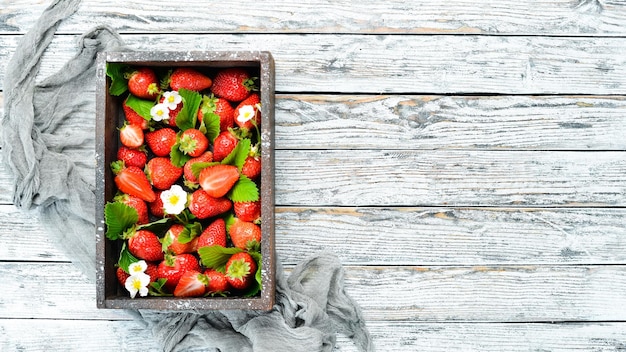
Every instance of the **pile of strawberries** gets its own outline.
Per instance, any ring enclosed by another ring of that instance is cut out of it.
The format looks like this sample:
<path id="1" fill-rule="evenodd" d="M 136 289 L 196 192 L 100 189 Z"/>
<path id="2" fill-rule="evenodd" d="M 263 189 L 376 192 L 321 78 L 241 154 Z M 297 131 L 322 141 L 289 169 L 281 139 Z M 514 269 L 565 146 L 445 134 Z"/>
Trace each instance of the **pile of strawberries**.
<path id="1" fill-rule="evenodd" d="M 117 274 L 119 283 L 134 298 L 137 293 L 141 296 L 203 297 L 212 295 L 257 296 L 261 286 L 261 204 L 260 195 L 261 176 L 260 97 L 255 86 L 256 78 L 249 68 L 237 67 L 215 69 L 210 71 L 189 67 L 167 68 L 143 67 L 109 63 L 106 70 L 110 80 L 109 93 L 120 97 L 125 119 L 119 130 L 117 160 L 111 163 L 117 193 L 105 206 L 106 237 L 120 244 Z"/>

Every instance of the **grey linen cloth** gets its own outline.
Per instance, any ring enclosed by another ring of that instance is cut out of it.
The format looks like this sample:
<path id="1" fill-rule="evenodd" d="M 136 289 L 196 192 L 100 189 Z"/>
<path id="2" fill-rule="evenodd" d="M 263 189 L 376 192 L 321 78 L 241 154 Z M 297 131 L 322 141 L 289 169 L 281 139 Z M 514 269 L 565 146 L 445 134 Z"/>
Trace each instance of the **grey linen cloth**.
<path id="1" fill-rule="evenodd" d="M 95 59 L 97 52 L 109 50 L 129 50 L 115 31 L 105 26 L 94 28 L 80 37 L 76 54 L 56 73 L 38 83 L 36 79 L 43 56 L 48 50 L 59 24 L 79 8 L 80 0 L 58 0 L 52 2 L 32 29 L 25 34 L 6 68 L 4 86 L 4 115 L 2 119 L 2 158 L 14 176 L 13 200 L 17 207 L 38 216 L 51 237 L 90 281 L 95 281 L 95 216 L 94 99 Z M 359 307 L 344 291 L 343 266 L 333 253 L 320 253 L 299 263 L 287 278 L 278 262 L 276 304 L 270 312 L 232 311 L 179 312 L 142 310 L 130 312 L 153 333 L 159 347 L 164 351 L 219 351 L 223 352 L 260 351 L 333 351 L 337 332 L 350 336 L 360 351 L 374 351 L 373 345 Z"/>

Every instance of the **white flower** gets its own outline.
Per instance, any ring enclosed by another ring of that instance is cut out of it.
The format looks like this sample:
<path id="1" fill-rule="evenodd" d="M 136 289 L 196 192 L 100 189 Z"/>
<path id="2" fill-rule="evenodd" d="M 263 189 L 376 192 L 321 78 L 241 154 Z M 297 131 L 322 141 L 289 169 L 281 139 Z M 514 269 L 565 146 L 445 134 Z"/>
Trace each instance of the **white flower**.
<path id="1" fill-rule="evenodd" d="M 178 185 L 173 185 L 170 189 L 162 192 L 160 197 L 163 203 L 164 210 L 167 214 L 176 215 L 181 213 L 185 208 L 187 200 L 187 193 Z"/>
<path id="2" fill-rule="evenodd" d="M 167 104 L 162 103 L 158 104 L 157 104 L 151 108 L 150 113 L 154 121 L 160 121 L 164 119 L 169 119 L 169 109 Z"/>
<path id="3" fill-rule="evenodd" d="M 244 123 L 250 120 L 255 117 L 256 111 L 253 105 L 246 105 L 242 107 L 241 107 L 239 111 L 239 115 L 237 117 L 237 121 L 241 122 L 239 123 Z"/>
<path id="4" fill-rule="evenodd" d="M 131 275 L 139 273 L 144 273 L 147 268 L 147 264 L 144 260 L 140 260 L 140 261 L 132 263 L 129 265 L 128 270 L 129 274 Z"/>
<path id="5" fill-rule="evenodd" d="M 148 290 L 147 286 L 149 285 L 150 281 L 150 276 L 142 272 L 141 272 L 130 275 L 125 282 L 125 288 L 129 291 L 131 299 L 135 297 L 138 292 L 140 296 L 144 297 L 148 295 Z"/>
<path id="6" fill-rule="evenodd" d="M 163 94 L 163 96 L 164 100 L 163 100 L 162 104 L 166 104 L 170 110 L 175 110 L 180 103 L 182 102 L 182 98 L 177 91 L 168 91 Z"/>

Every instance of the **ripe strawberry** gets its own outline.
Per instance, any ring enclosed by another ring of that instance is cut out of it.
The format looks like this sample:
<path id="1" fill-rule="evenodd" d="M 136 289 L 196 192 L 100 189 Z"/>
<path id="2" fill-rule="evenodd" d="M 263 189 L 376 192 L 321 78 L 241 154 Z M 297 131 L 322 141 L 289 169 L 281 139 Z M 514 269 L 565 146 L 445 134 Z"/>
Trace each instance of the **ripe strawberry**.
<path id="1" fill-rule="evenodd" d="M 185 67 L 181 67 L 174 70 L 170 77 L 170 86 L 172 89 L 177 91 L 184 88 L 185 89 L 196 91 L 198 92 L 209 88 L 212 84 L 212 80 L 208 77 L 200 72 L 190 68 Z"/>
<path id="2" fill-rule="evenodd" d="M 261 214 L 261 204 L 260 199 L 259 201 L 249 202 L 234 202 L 233 205 L 235 216 L 239 219 L 243 221 L 250 222 L 259 222 Z"/>
<path id="3" fill-rule="evenodd" d="M 179 149 L 184 153 L 192 157 L 197 157 L 206 151 L 209 145 L 209 141 L 207 137 L 201 131 L 197 129 L 192 128 L 186 130 L 181 133 L 180 140 Z"/>
<path id="4" fill-rule="evenodd" d="M 174 296 L 179 297 L 198 297 L 204 295 L 206 291 L 209 281 L 206 275 L 194 270 L 190 270 L 185 272 L 180 278 L 174 290 Z"/>
<path id="5" fill-rule="evenodd" d="M 241 252 L 232 255 L 227 262 L 225 268 L 225 272 L 228 283 L 235 289 L 239 290 L 243 290 L 249 287 L 255 279 L 256 269 L 257 271 L 257 264 L 248 252 Z"/>
<path id="6" fill-rule="evenodd" d="M 169 117 L 167 121 L 168 125 L 172 127 L 177 127 L 176 122 L 176 118 L 178 114 L 182 109 L 183 105 L 182 101 L 181 103 L 178 104 L 174 110 L 170 110 L 169 113 Z M 164 103 L 165 97 L 162 97 L 160 100 L 161 104 L 163 101 Z"/>
<path id="7" fill-rule="evenodd" d="M 118 201 L 131 207 L 135 209 L 138 215 L 138 219 L 137 224 L 145 224 L 149 222 L 148 207 L 144 200 L 136 196 L 125 194 L 121 194 L 113 198 L 116 201 Z"/>
<path id="8" fill-rule="evenodd" d="M 147 267 L 145 271 L 145 272 L 149 277 L 150 275 L 150 281 L 153 282 L 157 280 L 157 264 L 156 264 L 152 262 L 147 262 Z"/>
<path id="9" fill-rule="evenodd" d="M 165 217 L 164 209 L 164 205 L 162 200 L 160 197 L 162 191 L 159 190 L 155 192 L 156 199 L 152 202 L 148 203 L 149 207 L 149 210 L 152 215 L 158 218 L 162 218 Z"/>
<path id="10" fill-rule="evenodd" d="M 131 275 L 126 272 L 120 267 L 118 267 L 116 271 L 116 274 L 118 281 L 121 285 L 121 286 L 125 286 L 125 283 L 129 276 Z"/>
<path id="11" fill-rule="evenodd" d="M 221 198 L 216 198 L 209 196 L 203 189 L 196 190 L 190 197 L 188 208 L 193 215 L 200 219 L 204 219 L 216 216 L 228 211 L 232 208 L 232 202 L 228 199 L 223 197 Z"/>
<path id="12" fill-rule="evenodd" d="M 142 99 L 155 99 L 159 91 L 158 81 L 155 73 L 152 69 L 145 67 L 140 67 L 126 75 L 128 79 L 128 88 L 130 93 Z"/>
<path id="13" fill-rule="evenodd" d="M 261 161 L 260 157 L 256 156 L 248 156 L 244 162 L 242 169 L 242 174 L 246 176 L 252 180 L 256 180 L 260 176 L 261 172 Z"/>
<path id="14" fill-rule="evenodd" d="M 127 146 L 121 146 L 118 150 L 117 155 L 117 159 L 124 161 L 125 165 L 130 166 L 135 166 L 143 169 L 147 161 L 147 155 L 143 148 L 136 149 L 125 147 Z"/>
<path id="15" fill-rule="evenodd" d="M 220 119 L 220 131 L 225 131 L 234 126 L 234 110 L 230 103 L 227 100 L 213 96 L 209 97 L 205 96 L 202 103 L 201 107 L 198 111 L 198 120 L 203 119 L 204 112 L 210 113 L 214 113 L 218 115 Z"/>
<path id="16" fill-rule="evenodd" d="M 177 138 L 176 133 L 173 129 L 169 128 L 162 128 L 146 133 L 146 142 L 152 151 L 156 156 L 164 157 L 169 155 L 173 145 L 176 143 Z"/>
<path id="17" fill-rule="evenodd" d="M 145 167 L 147 176 L 151 183 L 156 189 L 163 190 L 169 189 L 183 174 L 183 168 L 174 166 L 169 158 L 165 157 L 156 157 L 149 160 Z"/>
<path id="18" fill-rule="evenodd" d="M 234 120 L 235 124 L 241 128 L 245 128 L 251 130 L 255 127 L 253 125 L 260 126 L 261 120 L 261 113 L 259 107 L 260 102 L 260 98 L 257 93 L 253 93 L 245 99 L 235 108 L 234 115 Z"/>
<path id="19" fill-rule="evenodd" d="M 138 125 L 143 130 L 144 130 L 148 129 L 149 125 L 148 120 L 145 119 L 126 104 L 127 100 L 124 100 L 122 107 L 126 118 L 126 122 L 127 120 L 129 124 L 136 125 Z"/>
<path id="20" fill-rule="evenodd" d="M 136 230 L 128 239 L 128 249 L 131 254 L 140 259 L 143 259 L 147 261 L 158 261 L 163 260 L 164 256 L 161 243 L 156 234 L 148 230 Z"/>
<path id="21" fill-rule="evenodd" d="M 208 167 L 202 170 L 198 177 L 199 183 L 203 190 L 210 196 L 216 198 L 223 197 L 228 192 L 239 179 L 239 171 L 237 167 L 232 165 L 225 165 L 220 164 Z"/>
<path id="22" fill-rule="evenodd" d="M 221 161 L 235 148 L 239 141 L 235 134 L 230 130 L 221 132 L 214 140 L 213 153 L 213 161 Z"/>
<path id="23" fill-rule="evenodd" d="M 229 284 L 225 274 L 217 271 L 213 269 L 207 269 L 204 273 L 209 280 L 207 291 L 208 293 L 213 294 L 223 295 L 228 292 L 230 288 L 230 284 Z"/>
<path id="24" fill-rule="evenodd" d="M 242 68 L 226 68 L 218 72 L 215 77 L 211 89 L 214 95 L 232 102 L 239 102 L 245 99 L 249 95 L 250 91 L 255 90 L 254 83 L 254 78 L 251 78 L 247 71 Z"/>
<path id="25" fill-rule="evenodd" d="M 148 202 L 152 202 L 156 200 L 156 196 L 144 172 L 140 168 L 133 166 L 126 167 L 123 161 L 115 161 L 111 166 L 113 171 L 116 175 L 114 181 L 119 191 L 127 194 L 136 196 Z"/>
<path id="26" fill-rule="evenodd" d="M 211 151 L 206 151 L 198 157 L 188 160 L 185 164 L 183 168 L 183 173 L 185 181 L 184 182 L 187 187 L 194 189 L 198 187 L 198 179 L 194 175 L 192 171 L 192 165 L 198 162 L 213 162 L 213 155 Z"/>
<path id="27" fill-rule="evenodd" d="M 138 148 L 142 146 L 144 142 L 144 133 L 140 126 L 125 123 L 119 130 L 119 134 L 120 142 L 125 146 L 131 148 Z"/>
<path id="28" fill-rule="evenodd" d="M 216 245 L 226 247 L 226 233 L 225 222 L 223 218 L 218 218 L 206 227 L 205 229 L 198 238 L 197 244 L 197 248 Z"/>
<path id="29" fill-rule="evenodd" d="M 200 271 L 200 266 L 198 260 L 192 254 L 184 253 L 186 254 L 172 255 L 166 255 L 164 260 L 158 265 L 157 272 L 158 279 L 163 278 L 167 280 L 163 287 L 168 291 L 173 291 L 184 273 L 188 271 Z"/>
<path id="30" fill-rule="evenodd" d="M 198 238 L 193 238 L 190 242 L 184 243 L 179 242 L 179 237 L 180 233 L 184 230 L 184 225 L 180 224 L 173 224 L 164 236 L 163 244 L 170 243 L 164 250 L 168 250 L 173 253 L 176 254 L 191 253 L 195 252 L 197 248 L 196 245 Z"/>
<path id="31" fill-rule="evenodd" d="M 229 231 L 230 237 L 232 241 L 234 246 L 241 249 L 257 249 L 260 244 L 261 238 L 261 228 L 257 225 L 251 222 L 247 222 L 237 218 L 235 218 L 234 223 L 230 226 Z"/>

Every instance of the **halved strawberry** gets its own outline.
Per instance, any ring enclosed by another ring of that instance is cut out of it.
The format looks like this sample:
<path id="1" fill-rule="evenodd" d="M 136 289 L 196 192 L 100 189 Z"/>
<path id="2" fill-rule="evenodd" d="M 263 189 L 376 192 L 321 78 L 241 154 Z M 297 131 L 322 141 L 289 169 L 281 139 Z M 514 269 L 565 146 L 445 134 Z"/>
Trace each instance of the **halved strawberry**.
<path id="1" fill-rule="evenodd" d="M 237 167 L 232 165 L 225 165 L 220 164 L 208 167 L 202 170 L 198 178 L 199 183 L 203 190 L 210 196 L 216 198 L 223 197 L 233 186 L 239 179 L 239 171 Z"/>
<path id="2" fill-rule="evenodd" d="M 209 141 L 207 137 L 200 130 L 193 128 L 186 130 L 182 132 L 180 136 L 179 147 L 180 151 L 192 157 L 197 157 L 206 151 L 209 145 Z"/>
<path id="3" fill-rule="evenodd" d="M 232 242 L 235 247 L 246 250 L 248 249 L 257 250 L 260 244 L 262 232 L 260 227 L 252 222 L 248 222 L 235 218 L 234 222 L 230 225 L 229 231 L 230 237 Z"/>
<path id="4" fill-rule="evenodd" d="M 162 128 L 147 133 L 145 138 L 148 146 L 156 156 L 164 157 L 169 155 L 171 151 L 172 147 L 177 141 L 177 137 L 176 133 L 173 129 L 169 128 Z"/>
<path id="5" fill-rule="evenodd" d="M 211 90 L 215 96 L 225 99 L 232 102 L 239 102 L 245 99 L 249 95 L 251 91 L 257 89 L 254 85 L 254 78 L 251 78 L 247 71 L 242 68 L 226 68 L 219 71 L 214 78 Z"/>
<path id="6" fill-rule="evenodd" d="M 141 127 L 137 125 L 129 124 L 125 123 L 119 130 L 119 134 L 120 142 L 125 146 L 131 148 L 138 148 L 142 146 L 144 142 L 144 133 Z"/>
<path id="7" fill-rule="evenodd" d="M 207 289 L 207 293 L 215 295 L 223 295 L 227 293 L 230 288 L 230 284 L 229 284 L 225 274 L 220 272 L 213 269 L 207 269 L 204 273 L 207 277 L 209 279 L 209 283 Z"/>
<path id="8" fill-rule="evenodd" d="M 143 147 L 137 149 L 133 148 L 129 148 L 125 146 L 121 146 L 118 150 L 117 155 L 117 159 L 124 161 L 125 165 L 130 166 L 135 166 L 140 168 L 144 167 L 147 161 L 147 155 Z"/>
<path id="9" fill-rule="evenodd" d="M 197 248 L 216 245 L 226 247 L 226 231 L 225 222 L 223 218 L 218 218 L 206 227 L 198 238 L 197 244 Z"/>
<path id="10" fill-rule="evenodd" d="M 212 81 L 209 77 L 198 71 L 191 68 L 182 67 L 174 70 L 170 77 L 170 86 L 172 89 L 177 91 L 184 88 L 185 89 L 196 91 L 201 91 L 207 89 L 212 86 Z"/>
<path id="11" fill-rule="evenodd" d="M 198 157 L 188 160 L 185 164 L 183 168 L 184 183 L 188 187 L 195 190 L 198 186 L 198 179 L 193 173 L 192 169 L 192 165 L 198 162 L 213 162 L 213 155 L 211 151 L 206 151 Z"/>
<path id="12" fill-rule="evenodd" d="M 248 252 L 241 252 L 232 255 L 227 262 L 225 268 L 225 272 L 227 280 L 234 289 L 243 290 L 249 287 L 255 279 L 255 276 L 257 268 L 257 264 Z"/>
<path id="13" fill-rule="evenodd" d="M 157 270 L 158 278 L 163 278 L 167 280 L 163 287 L 171 293 L 175 288 L 183 274 L 188 271 L 200 271 L 200 266 L 198 260 L 192 254 L 184 253 L 186 254 L 172 255 L 166 255 L 164 260 L 159 264 Z"/>
<path id="14" fill-rule="evenodd" d="M 211 197 L 203 189 L 197 189 L 189 198 L 189 203 L 188 208 L 193 215 L 200 219 L 204 219 L 216 216 L 229 211 L 232 207 L 232 202 L 228 199 L 224 197 L 218 198 Z"/>
<path id="15" fill-rule="evenodd" d="M 142 169 L 134 166 L 130 166 L 126 167 L 123 161 L 116 161 L 111 164 L 112 170 L 116 174 L 114 181 L 119 191 L 127 194 L 136 196 L 148 202 L 152 202 L 156 200 L 156 196 L 148 179 Z"/>
<path id="16" fill-rule="evenodd" d="M 131 94 L 143 99 L 155 99 L 159 91 L 159 87 L 157 77 L 155 73 L 151 68 L 145 67 L 139 67 L 125 76 L 128 78 L 128 88 Z"/>
<path id="17" fill-rule="evenodd" d="M 237 137 L 230 128 L 229 130 L 221 132 L 214 140 L 213 153 L 213 157 L 214 161 L 221 161 L 235 148 L 239 141 Z"/>
<path id="18" fill-rule="evenodd" d="M 195 270 L 191 270 L 185 272 L 180 278 L 173 292 L 174 296 L 179 297 L 198 297 L 204 295 L 206 291 L 207 287 L 209 283 L 207 276 Z"/>
<path id="19" fill-rule="evenodd" d="M 147 176 L 151 183 L 156 189 L 163 190 L 169 189 L 183 174 L 183 168 L 174 166 L 169 158 L 165 157 L 156 157 L 149 160 L 145 168 Z"/>
<path id="20" fill-rule="evenodd" d="M 140 259 L 143 259 L 147 261 L 158 261 L 163 260 L 164 256 L 161 243 L 158 237 L 153 232 L 144 229 L 135 231 L 128 239 L 128 249 L 131 254 Z"/>

